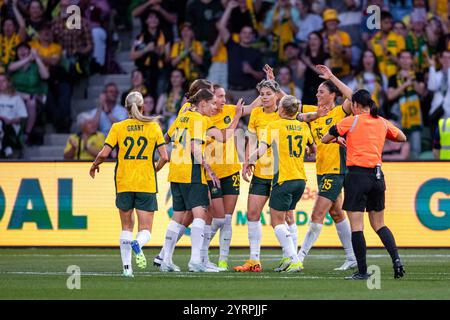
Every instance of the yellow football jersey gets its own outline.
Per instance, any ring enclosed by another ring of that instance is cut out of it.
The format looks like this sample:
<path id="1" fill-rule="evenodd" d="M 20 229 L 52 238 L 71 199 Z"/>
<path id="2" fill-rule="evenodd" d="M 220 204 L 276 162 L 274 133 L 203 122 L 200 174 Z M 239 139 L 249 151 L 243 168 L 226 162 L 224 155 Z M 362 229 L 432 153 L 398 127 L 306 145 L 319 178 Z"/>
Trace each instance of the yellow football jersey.
<path id="1" fill-rule="evenodd" d="M 187 102 L 183 104 L 178 113 L 178 115 L 182 114 L 187 108 L 190 108 L 191 104 L 188 102 Z"/>
<path id="2" fill-rule="evenodd" d="M 267 129 L 263 132 L 261 142 L 266 144 L 273 150 L 274 166 L 274 175 L 272 185 L 290 180 L 307 180 L 305 175 L 304 162 L 305 148 L 307 144 L 312 144 L 313 140 L 309 128 L 306 124 L 295 119 L 280 119 L 268 124 Z"/>
<path id="3" fill-rule="evenodd" d="M 202 155 L 205 151 L 206 137 L 206 132 L 209 127 L 210 122 L 208 118 L 195 111 L 187 111 L 178 116 L 167 133 L 173 143 L 170 163 L 168 180 L 169 182 L 184 183 L 199 183 L 206 184 L 205 172 L 203 166 L 199 163 L 194 163 L 194 158 L 191 152 L 191 141 L 194 140 L 201 142 L 202 146 Z"/>
<path id="4" fill-rule="evenodd" d="M 205 155 L 207 162 L 218 178 L 222 178 L 230 176 L 237 172 L 239 172 L 241 168 L 238 157 L 234 137 L 231 137 L 224 143 L 211 139 L 211 143 L 207 143 Z M 211 120 L 213 126 L 221 130 L 227 128 L 234 118 L 236 113 L 236 105 L 224 105 L 223 110 L 218 114 L 208 118 Z M 208 174 L 207 179 L 211 180 Z"/>
<path id="5" fill-rule="evenodd" d="M 281 119 L 277 111 L 266 113 L 262 107 L 258 107 L 252 110 L 249 121 L 248 130 L 251 134 L 256 134 L 258 145 L 262 138 L 268 124 L 277 120 Z M 270 149 L 260 158 L 259 158 L 255 165 L 254 177 L 255 176 L 262 179 L 273 179 L 273 161 L 272 152 Z"/>
<path id="6" fill-rule="evenodd" d="M 397 65 L 394 60 L 385 54 L 383 50 L 381 35 L 381 31 L 378 31 L 370 41 L 373 47 L 373 50 L 376 56 L 380 72 L 388 78 L 396 73 L 398 69 Z M 390 52 L 392 56 L 397 57 L 398 53 L 405 49 L 405 41 L 402 37 L 391 31 L 387 37 L 384 44 L 388 52 Z"/>
<path id="7" fill-rule="evenodd" d="M 161 128 L 157 122 L 143 122 L 133 119 L 128 119 L 113 124 L 104 143 L 112 148 L 118 145 L 118 153 L 115 172 L 115 176 L 116 192 L 143 192 L 154 193 L 158 192 L 156 176 L 154 168 L 154 150 L 165 143 Z"/>
<path id="8" fill-rule="evenodd" d="M 324 144 L 321 141 L 322 137 L 329 131 L 330 127 L 336 124 L 347 116 L 341 104 L 329 111 L 327 115 L 309 123 L 312 135 L 317 146 L 316 157 L 316 174 L 320 175 L 327 174 L 344 174 L 346 167 L 345 163 L 346 161 L 346 153 L 345 148 L 341 147 L 336 143 Z M 303 113 L 313 112 L 317 111 L 317 106 L 303 105 L 302 110 Z"/>

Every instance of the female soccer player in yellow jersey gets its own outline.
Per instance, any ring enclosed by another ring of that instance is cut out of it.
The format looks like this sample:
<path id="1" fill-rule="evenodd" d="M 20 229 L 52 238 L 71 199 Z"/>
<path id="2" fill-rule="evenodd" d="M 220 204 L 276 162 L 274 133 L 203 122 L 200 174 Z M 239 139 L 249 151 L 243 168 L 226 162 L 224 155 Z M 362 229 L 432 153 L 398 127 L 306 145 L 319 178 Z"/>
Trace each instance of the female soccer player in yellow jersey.
<path id="1" fill-rule="evenodd" d="M 204 242 L 202 250 L 204 263 L 208 264 L 211 267 L 215 267 L 213 263 L 209 262 L 208 253 L 209 244 L 211 240 L 220 228 L 220 252 L 218 266 L 220 271 L 228 270 L 228 257 L 230 248 L 232 233 L 232 215 L 235 209 L 240 189 L 240 172 L 241 166 L 239 161 L 234 138 L 230 138 L 224 143 L 214 140 L 206 146 L 206 159 L 211 168 L 220 180 L 221 187 L 217 188 L 213 186 L 211 179 L 208 175 L 207 178 L 211 196 L 211 205 L 208 211 L 212 219 L 211 226 L 205 225 Z M 235 105 L 226 104 L 226 93 L 223 87 L 215 83 L 214 88 L 214 93 L 216 97 L 216 104 L 213 108 L 212 116 L 210 118 L 214 126 L 219 129 L 226 129 L 235 117 L 237 110 Z M 249 115 L 254 108 L 261 103 L 258 97 L 251 105 L 242 107 L 242 116 Z"/>
<path id="2" fill-rule="evenodd" d="M 323 221 L 328 211 L 335 224 L 337 232 L 346 254 L 346 260 L 341 267 L 334 270 L 346 270 L 357 266 L 351 241 L 351 232 L 349 223 L 342 210 L 342 197 L 341 192 L 343 185 L 346 167 L 345 162 L 346 151 L 344 147 L 336 143 L 330 144 L 323 144 L 321 140 L 324 134 L 328 133 L 329 128 L 347 116 L 351 114 L 351 104 L 349 100 L 345 100 L 343 104 L 337 106 L 335 102 L 340 90 L 332 81 L 327 80 L 318 87 L 317 93 L 318 105 L 323 108 L 329 110 L 326 115 L 318 118 L 310 116 L 309 112 L 313 112 L 317 110 L 318 106 L 303 105 L 300 111 L 307 114 L 297 114 L 297 119 L 301 121 L 309 122 L 312 135 L 317 146 L 316 157 L 316 169 L 318 188 L 318 195 L 314 205 L 310 224 L 301 247 L 298 253 L 301 262 L 302 262 L 317 239 L 323 226 Z M 322 66 L 316 66 L 322 72 L 329 68 Z"/>
<path id="3" fill-rule="evenodd" d="M 231 238 L 231 220 L 237 199 L 236 191 L 230 190 L 225 192 L 224 197 L 226 205 L 221 198 L 217 200 L 213 197 L 212 203 L 215 208 L 223 203 L 223 211 L 220 207 L 216 210 L 209 206 L 208 215 L 204 231 L 204 241 L 201 252 L 202 260 L 207 267 L 212 268 L 218 268 L 213 263 L 209 261 L 208 252 L 209 244 L 211 240 L 211 228 L 214 229 L 214 235 L 219 228 L 221 231 L 221 249 L 222 254 L 220 258 L 221 266 L 218 270 L 222 271 L 227 269 L 227 259 Z M 216 96 L 216 103 L 213 107 L 212 116 L 207 120 L 211 120 L 213 125 L 224 132 L 228 129 L 234 130 L 233 121 L 239 106 L 233 105 L 226 105 L 225 92 L 221 87 L 216 85 L 213 87 L 212 83 L 207 80 L 201 79 L 197 79 L 192 83 L 186 96 L 189 97 L 195 95 L 200 89 L 213 89 Z M 216 143 L 214 146 L 206 145 L 209 150 L 213 149 L 217 146 L 223 145 L 223 152 L 218 155 L 225 159 L 229 159 L 230 155 L 235 156 L 235 153 L 229 150 L 235 149 L 234 139 L 227 139 L 227 143 L 224 144 L 218 141 L 210 139 Z M 186 228 L 193 222 L 192 211 L 186 211 L 182 224 L 178 225 L 179 232 L 176 242 L 180 239 L 184 233 Z M 242 115 L 249 115 L 252 109 L 259 104 L 259 97 L 250 104 L 242 107 Z M 154 258 L 153 264 L 159 268 L 165 253 L 164 245 L 160 253 Z M 231 164 L 223 163 L 229 171 L 234 166 L 239 173 L 240 165 L 236 157 L 231 159 Z M 187 101 L 180 110 L 179 115 L 184 113 L 187 110 L 191 109 L 191 104 Z M 230 172 L 232 184 L 239 184 L 239 177 Z M 222 181 L 222 174 L 223 169 L 219 173 L 221 181 L 227 187 L 229 181 Z M 212 227 L 213 214 L 217 219 Z M 207 135 L 211 135 L 215 129 L 207 131 Z M 220 164 L 213 161 L 212 165 L 222 166 Z M 208 183 L 211 184 L 211 179 L 207 175 Z M 226 214 L 230 211 L 230 215 Z M 239 186 L 237 191 L 239 193 Z"/>
<path id="4" fill-rule="evenodd" d="M 191 104 L 187 100 L 191 97 L 195 95 L 196 93 L 202 89 L 208 89 L 212 91 L 214 90 L 213 85 L 210 81 L 203 79 L 197 79 L 192 82 L 186 95 L 186 101 L 180 109 L 178 115 L 183 113 L 187 110 L 191 108 Z M 176 241 L 180 239 L 185 232 L 185 229 L 192 223 L 193 219 L 192 212 L 188 210 L 184 216 L 183 223 L 178 226 L 179 232 Z M 153 261 L 153 265 L 159 268 L 165 253 L 165 247 L 163 246 L 159 254 L 155 257 Z"/>
<path id="5" fill-rule="evenodd" d="M 191 272 L 215 272 L 218 270 L 207 268 L 202 264 L 200 252 L 203 241 L 203 234 L 206 217 L 206 209 L 209 205 L 208 186 L 206 181 L 205 170 L 211 178 L 215 187 L 220 187 L 220 181 L 205 161 L 204 152 L 207 134 L 222 142 L 234 135 L 228 130 L 224 133 L 220 130 L 212 126 L 208 118 L 211 114 L 215 101 L 215 95 L 208 89 L 202 89 L 188 100 L 192 108 L 179 115 L 167 134 L 173 143 L 168 180 L 171 182 L 171 189 L 173 200 L 173 208 L 174 212 L 166 233 L 164 256 L 160 267 L 162 271 L 179 271 L 178 267 L 173 264 L 172 257 L 179 231 L 179 226 L 183 221 L 186 211 L 191 210 L 194 218 L 191 229 L 191 257 L 188 267 Z M 238 122 L 242 112 L 241 106 L 239 107 L 230 127 L 234 129 Z"/>
<path id="6" fill-rule="evenodd" d="M 156 167 L 160 168 L 168 161 L 168 157 L 162 132 L 156 118 L 143 116 L 141 112 L 144 104 L 144 100 L 141 94 L 135 91 L 128 94 L 125 103 L 125 107 L 129 114 L 129 119 L 113 124 L 106 139 L 104 146 L 97 156 L 90 169 L 90 176 L 95 179 L 95 173 L 99 171 L 99 166 L 110 154 L 117 145 L 118 153 L 115 174 L 116 198 L 116 205 L 119 210 L 122 227 L 120 238 L 120 248 L 123 267 L 123 275 L 127 277 L 133 277 L 131 261 L 131 252 L 135 252 L 137 265 L 141 268 L 146 268 L 146 260 L 141 248 L 150 240 L 154 211 L 158 210 L 156 194 L 158 192 L 156 174 L 154 167 L 154 153 L 156 149 L 161 156 Z M 136 210 L 138 221 L 138 232 L 135 241 L 133 238 L 134 218 L 132 213 Z"/>
<path id="7" fill-rule="evenodd" d="M 247 212 L 248 234 L 250 249 L 250 259 L 245 262 L 244 265 L 234 267 L 234 271 L 245 272 L 260 272 L 262 269 L 260 261 L 260 251 L 262 232 L 262 226 L 260 220 L 260 214 L 270 195 L 271 183 L 273 176 L 273 167 L 271 150 L 268 150 L 256 163 L 252 180 L 250 186 L 247 205 Z M 255 108 L 251 113 L 248 126 L 249 140 L 246 146 L 245 155 L 245 160 L 242 171 L 242 176 L 245 181 L 249 181 L 248 177 L 251 173 L 251 167 L 248 162 L 248 158 L 251 152 L 257 148 L 256 144 L 261 141 L 262 135 L 269 123 L 280 119 L 277 109 L 277 95 L 280 90 L 278 83 L 272 80 L 262 80 L 257 87 L 260 94 L 261 103 L 261 107 Z"/>
<path id="8" fill-rule="evenodd" d="M 312 145 L 313 141 L 310 131 L 307 125 L 296 120 L 296 115 L 300 106 L 300 101 L 293 96 L 287 95 L 280 100 L 278 112 L 280 119 L 269 123 L 266 128 L 261 134 L 260 143 L 258 149 L 248 158 L 249 166 L 253 166 L 257 158 L 263 156 L 268 150 L 272 150 L 274 166 L 272 184 L 272 188 L 269 202 L 271 221 L 272 226 L 283 250 L 284 254 L 289 260 L 287 265 L 286 272 L 292 272 L 301 271 L 303 267 L 302 263 L 299 259 L 290 233 L 285 222 L 288 211 L 295 210 L 296 205 L 300 199 L 306 186 L 306 178 L 304 166 L 304 156 L 308 145 Z"/>

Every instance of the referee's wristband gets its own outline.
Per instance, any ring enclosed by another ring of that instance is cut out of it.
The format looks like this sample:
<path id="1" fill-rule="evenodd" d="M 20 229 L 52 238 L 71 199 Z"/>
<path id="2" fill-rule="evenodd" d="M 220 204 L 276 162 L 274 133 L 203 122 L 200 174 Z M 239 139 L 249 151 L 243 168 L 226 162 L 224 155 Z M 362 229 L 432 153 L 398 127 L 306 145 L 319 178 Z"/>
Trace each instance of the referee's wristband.
<path id="1" fill-rule="evenodd" d="M 330 127 L 329 132 L 329 134 L 337 138 L 338 137 L 340 136 L 338 132 L 337 127 L 336 125 L 332 125 L 334 126 Z"/>

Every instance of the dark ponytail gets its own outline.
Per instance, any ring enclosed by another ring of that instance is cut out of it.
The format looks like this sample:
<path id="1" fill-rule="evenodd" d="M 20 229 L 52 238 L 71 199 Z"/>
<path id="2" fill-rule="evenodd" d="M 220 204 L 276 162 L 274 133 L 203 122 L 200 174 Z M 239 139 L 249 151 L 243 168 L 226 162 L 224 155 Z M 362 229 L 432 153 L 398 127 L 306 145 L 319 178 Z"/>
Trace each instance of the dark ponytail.
<path id="1" fill-rule="evenodd" d="M 375 118 L 378 118 L 378 108 L 375 102 L 371 99 L 369 104 L 370 108 L 370 115 Z"/>
<path id="2" fill-rule="evenodd" d="M 192 105 L 197 106 L 200 101 L 206 101 L 210 100 L 214 98 L 214 94 L 211 90 L 207 89 L 200 89 L 197 93 L 190 97 L 187 101 L 188 102 Z"/>
<path id="3" fill-rule="evenodd" d="M 185 95 L 186 99 L 189 99 L 195 95 L 199 90 L 204 89 L 211 89 L 211 88 L 213 84 L 209 81 L 205 79 L 195 79 L 190 86 L 188 91 Z"/>
<path id="4" fill-rule="evenodd" d="M 353 93 L 352 98 L 352 102 L 356 102 L 356 103 L 361 105 L 364 109 L 366 108 L 370 108 L 370 115 L 375 118 L 379 117 L 378 116 L 378 108 L 375 102 L 372 100 L 371 95 L 368 91 L 364 89 L 360 89 Z"/>

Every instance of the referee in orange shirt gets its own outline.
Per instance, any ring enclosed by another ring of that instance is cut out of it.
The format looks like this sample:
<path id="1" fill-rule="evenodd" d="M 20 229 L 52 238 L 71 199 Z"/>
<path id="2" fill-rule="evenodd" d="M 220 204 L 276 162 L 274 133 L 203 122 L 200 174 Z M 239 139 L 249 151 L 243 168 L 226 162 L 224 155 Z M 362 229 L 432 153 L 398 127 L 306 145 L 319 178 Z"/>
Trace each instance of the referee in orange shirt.
<path id="1" fill-rule="evenodd" d="M 364 216 L 364 211 L 369 212 L 370 225 L 377 233 L 392 258 L 395 279 L 403 277 L 405 271 L 399 256 L 394 237 L 389 228 L 384 224 L 385 192 L 386 188 L 383 173 L 381 169 L 382 157 L 382 150 L 386 139 L 399 142 L 405 142 L 406 138 L 403 132 L 394 126 L 388 121 L 378 115 L 378 109 L 370 94 L 367 90 L 359 90 L 352 94 L 352 107 L 353 116 L 349 116 L 330 128 L 329 132 L 321 139 L 323 143 L 336 142 L 338 137 L 346 136 L 345 142 L 347 149 L 347 170 L 344 182 L 344 198 L 343 209 L 346 210 L 351 224 L 353 249 L 357 260 L 358 271 L 345 279 L 352 280 L 364 280 L 369 278 L 366 261 L 366 244 L 363 232 Z"/>

